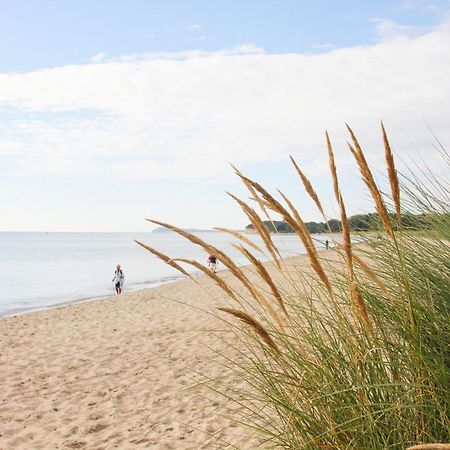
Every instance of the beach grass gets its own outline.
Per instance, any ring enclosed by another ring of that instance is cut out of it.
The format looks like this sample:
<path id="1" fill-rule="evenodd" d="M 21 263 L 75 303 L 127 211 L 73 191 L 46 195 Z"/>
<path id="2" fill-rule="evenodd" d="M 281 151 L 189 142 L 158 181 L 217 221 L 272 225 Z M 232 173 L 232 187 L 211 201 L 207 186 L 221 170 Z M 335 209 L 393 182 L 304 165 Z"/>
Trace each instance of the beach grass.
<path id="1" fill-rule="evenodd" d="M 327 146 L 334 192 L 341 216 L 342 237 L 328 252 L 318 252 L 298 210 L 282 192 L 273 195 L 260 184 L 236 170 L 260 212 L 247 202 L 232 195 L 260 236 L 272 264 L 262 266 L 260 252 L 248 247 L 245 236 L 241 240 L 241 250 L 254 270 L 251 280 L 225 253 L 184 230 L 161 222 L 154 222 L 177 232 L 219 258 L 243 289 L 221 279 L 219 273 L 210 276 L 235 303 L 233 307 L 225 306 L 219 310 L 233 336 L 228 343 L 242 355 L 239 361 L 226 361 L 246 383 L 237 389 L 224 385 L 221 392 L 239 408 L 233 408 L 237 420 L 260 433 L 262 445 L 268 448 L 301 449 L 403 449 L 419 444 L 438 445 L 420 448 L 444 448 L 450 440 L 449 426 L 450 344 L 449 326 L 450 286 L 450 192 L 448 180 L 428 174 L 421 176 L 401 175 L 397 171 L 387 135 L 382 125 L 382 135 L 390 193 L 385 195 L 377 184 L 355 133 L 348 127 L 351 142 L 349 146 L 377 212 L 378 232 L 360 235 L 356 247 L 350 235 L 345 203 L 340 187 L 331 141 L 327 133 Z M 280 253 L 260 217 L 268 217 L 275 212 L 293 228 L 306 249 L 309 267 L 298 267 L 280 259 Z M 402 226 L 402 215 L 407 212 L 425 215 L 428 222 L 427 230 L 412 231 Z M 313 186 L 296 162 L 292 159 L 300 180 L 322 215 L 326 214 Z M 172 258 L 154 253 L 174 267 Z M 443 150 L 443 164 L 450 168 L 448 156 Z M 326 256 L 332 253 L 335 257 L 332 261 Z"/>

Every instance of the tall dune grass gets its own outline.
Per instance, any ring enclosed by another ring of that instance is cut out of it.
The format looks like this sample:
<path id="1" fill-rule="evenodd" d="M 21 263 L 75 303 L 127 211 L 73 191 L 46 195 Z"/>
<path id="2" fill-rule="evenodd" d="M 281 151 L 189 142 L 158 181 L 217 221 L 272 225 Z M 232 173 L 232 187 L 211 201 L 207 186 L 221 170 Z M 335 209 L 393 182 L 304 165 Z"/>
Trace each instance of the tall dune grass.
<path id="1" fill-rule="evenodd" d="M 291 225 L 306 248 L 310 269 L 280 260 L 280 253 L 264 227 L 259 213 L 246 202 L 232 195 L 259 233 L 273 263 L 261 269 L 259 249 L 245 247 L 246 238 L 232 232 L 242 245 L 242 251 L 254 268 L 251 279 L 221 251 L 180 229 L 158 222 L 218 256 L 235 277 L 233 283 L 220 278 L 220 273 L 209 276 L 236 302 L 232 308 L 226 305 L 217 313 L 225 315 L 228 326 L 239 339 L 230 339 L 229 345 L 240 351 L 242 359 L 228 363 L 247 382 L 245 389 L 234 390 L 230 385 L 225 394 L 239 406 L 239 420 L 258 431 L 266 447 L 290 449 L 402 449 L 419 444 L 441 444 L 437 448 L 444 448 L 449 436 L 450 341 L 449 337 L 450 273 L 450 221 L 448 180 L 428 177 L 424 185 L 418 177 L 406 178 L 398 175 L 386 131 L 381 127 L 391 194 L 384 195 L 377 184 L 356 136 L 349 127 L 350 147 L 380 219 L 379 232 L 360 236 L 361 243 L 355 247 L 350 240 L 345 204 L 340 188 L 331 141 L 327 133 L 327 146 L 334 192 L 341 214 L 343 229 L 342 242 L 327 252 L 318 252 L 300 214 L 290 200 L 280 192 L 277 196 L 236 170 L 263 215 L 275 213 Z M 402 228 L 401 214 L 407 210 L 426 214 L 431 222 L 427 232 L 412 232 Z M 325 218 L 326 214 L 312 185 L 296 162 L 291 160 L 304 186 Z M 177 269 L 174 260 L 152 249 L 146 248 Z M 444 156 L 444 164 L 450 165 Z"/>

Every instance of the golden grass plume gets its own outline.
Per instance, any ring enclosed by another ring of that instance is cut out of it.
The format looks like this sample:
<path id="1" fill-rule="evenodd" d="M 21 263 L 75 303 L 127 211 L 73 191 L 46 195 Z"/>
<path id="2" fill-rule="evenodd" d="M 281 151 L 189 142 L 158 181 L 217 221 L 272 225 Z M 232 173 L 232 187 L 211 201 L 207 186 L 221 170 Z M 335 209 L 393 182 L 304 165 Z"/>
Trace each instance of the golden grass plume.
<path id="1" fill-rule="evenodd" d="M 304 174 L 301 170 L 292 156 L 290 156 L 290 159 L 295 168 L 297 173 L 300 177 L 306 191 L 311 198 L 314 202 L 319 210 L 325 222 L 327 222 L 324 211 L 319 198 L 310 181 Z"/>
<path id="2" fill-rule="evenodd" d="M 311 266 L 325 286 L 328 292 L 332 295 L 332 290 L 331 285 L 320 261 L 317 250 L 312 240 L 312 238 L 304 222 L 301 218 L 297 210 L 287 197 L 280 191 L 279 192 L 293 213 L 295 220 L 293 224 L 291 224 L 304 245 Z"/>
<path id="3" fill-rule="evenodd" d="M 263 279 L 270 288 L 274 296 L 283 312 L 288 316 L 288 313 L 285 306 L 283 298 L 280 292 L 264 265 L 250 252 L 246 248 L 241 245 L 232 245 L 237 249 L 253 264 L 261 278 Z"/>
<path id="4" fill-rule="evenodd" d="M 331 141 L 328 132 L 326 132 L 326 137 L 328 154 L 329 158 L 329 166 L 333 181 L 333 185 L 335 197 L 337 202 L 339 203 L 340 194 L 339 187 L 337 172 L 337 171 L 334 158 L 334 153 L 333 151 Z"/>
<path id="5" fill-rule="evenodd" d="M 354 273 L 353 266 L 353 258 L 351 246 L 350 230 L 347 216 L 344 201 L 340 192 L 339 193 L 339 206 L 340 210 L 342 231 L 343 241 L 343 246 L 346 258 L 347 269 L 350 280 L 353 280 Z"/>
<path id="6" fill-rule="evenodd" d="M 190 274 L 170 257 L 147 245 L 137 240 L 134 240 L 135 244 L 136 243 L 148 251 L 156 256 L 167 264 L 179 271 L 181 273 L 189 277 L 190 278 L 192 278 Z"/>
<path id="7" fill-rule="evenodd" d="M 252 248 L 261 253 L 262 253 L 262 249 L 258 246 L 252 241 L 245 236 L 238 232 L 238 231 L 225 228 L 217 227 L 213 228 L 218 231 L 221 231 L 230 235 L 236 238 L 250 246 Z"/>
<path id="8" fill-rule="evenodd" d="M 175 261 L 179 262 L 183 262 L 187 264 L 191 265 L 199 270 L 210 278 L 229 296 L 238 303 L 241 304 L 241 303 L 236 296 L 229 286 L 215 273 L 210 270 L 198 262 L 192 259 L 176 258 Z"/>
<path id="9" fill-rule="evenodd" d="M 347 128 L 350 134 L 354 147 L 349 144 L 349 148 L 357 163 L 363 179 L 371 194 L 374 201 L 377 212 L 382 221 L 386 234 L 392 239 L 394 236 L 391 222 L 388 215 L 386 207 L 381 194 L 376 184 L 371 171 L 358 141 L 351 128 L 347 124 Z"/>
<path id="10" fill-rule="evenodd" d="M 269 221 L 271 219 L 265 206 L 264 203 L 258 195 L 254 188 L 247 182 L 246 183 L 245 178 L 243 175 L 232 163 L 231 166 L 236 174 L 240 177 L 246 187 L 249 191 L 253 200 L 257 202 L 261 210 Z"/>
<path id="11" fill-rule="evenodd" d="M 392 198 L 394 202 L 397 218 L 400 227 L 402 220 L 401 216 L 400 199 L 400 190 L 398 176 L 395 164 L 393 155 L 387 135 L 383 122 L 381 122 L 381 125 L 385 150 L 385 157 L 387 166 L 388 174 L 391 190 Z"/>
<path id="12" fill-rule="evenodd" d="M 252 317 L 247 313 L 243 311 L 231 308 L 220 307 L 219 310 L 231 315 L 235 317 L 245 324 L 251 327 L 264 342 L 272 349 L 278 353 L 280 353 L 280 351 L 276 344 L 262 324 Z"/>
<path id="13" fill-rule="evenodd" d="M 280 214 L 283 218 L 295 231 L 302 241 L 305 247 L 312 267 L 326 287 L 331 296 L 332 293 L 331 286 L 327 277 L 320 263 L 317 252 L 309 232 L 306 227 L 306 226 L 291 202 L 279 191 L 280 193 L 288 204 L 295 216 L 295 220 L 292 216 L 267 190 L 258 183 L 248 178 L 241 174 L 240 177 L 245 179 L 254 189 L 260 193 L 265 201 L 265 204 L 272 210 Z"/>
<path id="14" fill-rule="evenodd" d="M 367 312 L 364 300 L 362 297 L 360 290 L 356 282 L 353 281 L 351 284 L 351 295 L 354 307 L 362 320 L 366 329 L 371 333 L 373 332 L 373 328 Z"/>
<path id="15" fill-rule="evenodd" d="M 282 269 L 279 261 L 280 256 L 279 252 L 277 248 L 274 244 L 271 237 L 268 229 L 262 221 L 254 209 L 252 208 L 245 202 L 234 195 L 228 192 L 228 195 L 236 201 L 251 222 L 256 232 L 259 234 L 263 241 L 272 258 L 279 268 Z"/>

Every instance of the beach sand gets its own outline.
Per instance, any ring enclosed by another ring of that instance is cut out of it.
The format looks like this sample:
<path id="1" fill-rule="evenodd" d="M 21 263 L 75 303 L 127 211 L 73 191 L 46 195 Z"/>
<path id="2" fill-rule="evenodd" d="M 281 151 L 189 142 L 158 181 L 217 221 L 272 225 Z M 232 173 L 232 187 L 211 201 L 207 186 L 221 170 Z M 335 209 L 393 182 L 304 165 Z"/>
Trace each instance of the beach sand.
<path id="1" fill-rule="evenodd" d="M 240 382 L 230 370 L 225 368 L 209 347 L 218 349 L 232 358 L 239 358 L 239 353 L 227 347 L 211 330 L 224 329 L 224 322 L 202 310 L 214 312 L 216 306 L 230 306 L 230 300 L 204 275 L 196 283 L 188 279 L 115 297 L 75 304 L 7 318 L 0 320 L 0 449 L 133 449 L 137 448 L 182 449 L 232 448 L 229 443 L 243 449 L 258 448 L 257 441 L 248 430 L 223 417 L 225 399 L 201 384 L 207 379 L 214 378 L 236 387 Z M 306 258 L 301 256 L 291 261 L 306 266 Z"/>

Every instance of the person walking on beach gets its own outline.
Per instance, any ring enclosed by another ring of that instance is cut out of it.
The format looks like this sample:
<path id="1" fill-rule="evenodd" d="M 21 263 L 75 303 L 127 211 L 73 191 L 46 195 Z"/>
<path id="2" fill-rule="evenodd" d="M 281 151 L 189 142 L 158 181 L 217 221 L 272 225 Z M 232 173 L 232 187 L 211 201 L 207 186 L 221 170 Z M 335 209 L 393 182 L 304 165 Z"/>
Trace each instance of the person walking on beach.
<path id="1" fill-rule="evenodd" d="M 330 249 L 329 248 L 329 241 L 330 240 L 326 239 L 325 244 L 326 250 Z"/>
<path id="2" fill-rule="evenodd" d="M 121 294 L 122 292 L 123 285 L 124 279 L 123 270 L 122 272 L 120 264 L 118 264 L 115 270 L 113 279 L 112 279 L 114 286 L 116 294 Z"/>
<path id="3" fill-rule="evenodd" d="M 211 271 L 215 273 L 217 268 L 217 259 L 213 254 L 209 255 L 207 262 L 208 262 L 208 266 L 210 270 Z"/>

